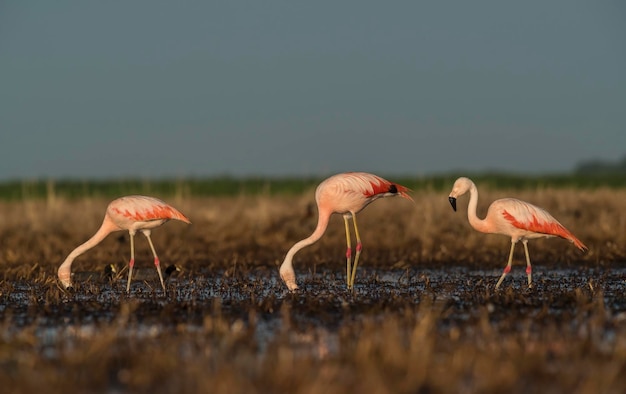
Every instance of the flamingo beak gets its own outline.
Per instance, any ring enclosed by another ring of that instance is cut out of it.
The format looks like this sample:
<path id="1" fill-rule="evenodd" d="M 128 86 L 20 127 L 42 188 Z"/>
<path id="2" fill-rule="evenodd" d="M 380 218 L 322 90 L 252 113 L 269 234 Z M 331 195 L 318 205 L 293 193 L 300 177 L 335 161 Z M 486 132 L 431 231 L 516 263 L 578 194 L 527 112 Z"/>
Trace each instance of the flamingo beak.
<path id="1" fill-rule="evenodd" d="M 456 207 L 456 198 L 454 197 L 449 197 L 449 201 L 454 211 L 456 212 L 457 208 Z"/>

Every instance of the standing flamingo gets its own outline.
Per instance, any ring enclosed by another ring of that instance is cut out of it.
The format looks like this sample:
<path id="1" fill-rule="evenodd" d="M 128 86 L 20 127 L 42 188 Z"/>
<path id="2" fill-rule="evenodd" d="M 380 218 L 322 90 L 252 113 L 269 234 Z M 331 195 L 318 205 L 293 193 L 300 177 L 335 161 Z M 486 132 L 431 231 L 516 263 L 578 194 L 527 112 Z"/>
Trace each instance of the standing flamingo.
<path id="1" fill-rule="evenodd" d="M 147 238 L 154 257 L 154 261 L 164 292 L 165 287 L 160 267 L 160 262 L 150 237 L 151 229 L 160 226 L 169 220 L 178 220 L 190 224 L 190 220 L 173 207 L 156 198 L 144 196 L 125 196 L 112 201 L 108 206 L 101 227 L 90 239 L 72 251 L 58 269 L 58 277 L 62 284 L 67 288 L 71 286 L 71 266 L 74 259 L 98 244 L 110 233 L 116 231 L 127 230 L 130 235 L 130 253 L 129 270 L 127 287 L 129 293 L 134 263 L 134 235 L 140 230 Z"/>
<path id="2" fill-rule="evenodd" d="M 478 231 L 485 233 L 503 234 L 511 237 L 511 247 L 508 262 L 501 276 L 496 285 L 496 289 L 500 286 L 506 275 L 510 272 L 514 248 L 517 242 L 521 240 L 524 247 L 527 265 L 528 286 L 531 287 L 532 279 L 532 269 L 527 244 L 529 239 L 557 236 L 568 240 L 582 251 L 586 251 L 587 247 L 545 210 L 524 201 L 512 198 L 497 199 L 489 207 L 485 219 L 478 218 L 476 212 L 478 197 L 477 187 L 470 178 L 460 177 L 455 182 L 448 200 L 456 212 L 456 199 L 469 191 L 470 197 L 468 208 L 468 219 L 471 226 Z"/>
<path id="3" fill-rule="evenodd" d="M 297 290 L 296 278 L 292 263 L 294 255 L 300 250 L 318 241 L 324 233 L 328 225 L 330 217 L 333 213 L 343 214 L 345 225 L 347 249 L 346 253 L 347 263 L 347 273 L 346 282 L 349 289 L 353 288 L 358 262 L 362 249 L 362 245 L 356 221 L 356 214 L 376 199 L 383 197 L 390 197 L 399 195 L 412 201 L 407 193 L 408 189 L 403 186 L 395 184 L 375 175 L 361 172 L 350 172 L 335 175 L 320 183 L 316 190 L 315 196 L 318 208 L 318 222 L 315 230 L 310 236 L 294 244 L 287 254 L 280 268 L 280 276 L 290 290 Z M 351 240 L 348 219 L 353 219 L 357 245 L 353 268 L 351 266 Z"/>

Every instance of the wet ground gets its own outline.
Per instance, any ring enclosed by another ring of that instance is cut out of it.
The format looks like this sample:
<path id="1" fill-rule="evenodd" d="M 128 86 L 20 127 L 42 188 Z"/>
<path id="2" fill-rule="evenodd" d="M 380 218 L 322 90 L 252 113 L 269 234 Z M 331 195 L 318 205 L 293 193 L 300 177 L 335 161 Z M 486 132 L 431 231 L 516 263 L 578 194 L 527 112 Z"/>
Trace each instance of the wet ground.
<path id="1" fill-rule="evenodd" d="M 273 269 L 256 268 L 239 273 L 228 270 L 219 272 L 191 271 L 183 269 L 166 279 L 167 293 L 163 292 L 156 276 L 146 280 L 133 280 L 130 293 L 126 293 L 126 271 L 122 270 L 111 278 L 99 277 L 100 272 L 92 271 L 70 291 L 60 291 L 59 303 L 50 303 L 46 291 L 58 284 L 49 282 L 39 284 L 27 281 L 4 282 L 0 295 L 0 310 L 3 314 L 5 327 L 17 329 L 34 324 L 43 327 L 56 327 L 61 331 L 69 325 L 84 325 L 114 321 L 122 304 L 131 301 L 136 304 L 134 314 L 138 324 L 167 328 L 179 323 L 202 325 L 204 317 L 212 312 L 218 301 L 221 313 L 235 319 L 246 319 L 251 308 L 263 315 L 269 327 L 259 327 L 258 337 L 271 336 L 266 330 L 273 325 L 270 320 L 282 318 L 274 314 L 285 303 L 295 306 L 303 306 L 303 310 L 293 309 L 291 318 L 294 323 L 331 329 L 345 319 L 356 319 L 361 314 L 369 315 L 379 310 L 391 311 L 398 310 L 427 298 L 443 305 L 449 311 L 447 319 L 460 322 L 475 317 L 478 307 L 488 305 L 494 317 L 523 313 L 541 312 L 547 306 L 549 314 L 560 315 L 574 312 L 577 303 L 571 297 L 601 297 L 605 307 L 613 314 L 626 317 L 626 264 L 590 267 L 577 266 L 535 268 L 532 289 L 527 288 L 524 267 L 514 267 L 499 290 L 495 290 L 495 284 L 501 273 L 501 269 L 475 269 L 450 264 L 439 268 L 384 269 L 359 267 L 357 282 L 353 291 L 346 290 L 344 274 L 338 270 L 317 268 L 316 272 L 301 272 L 298 277 L 300 289 L 293 293 L 289 292 Z"/>
<path id="2" fill-rule="evenodd" d="M 129 294 L 125 293 L 126 279 L 124 270 L 109 279 L 96 276 L 78 284 L 72 292 L 61 291 L 54 280 L 35 281 L 21 280 L 2 282 L 0 297 L 4 350 L 0 355 L 6 377 L 19 388 L 26 373 L 17 368 L 14 377 L 5 371 L 19 365 L 18 352 L 8 352 L 9 344 L 28 342 L 29 354 L 38 354 L 36 363 L 60 363 L 68 356 L 68 349 L 80 350 L 81 344 L 97 342 L 104 332 L 114 332 L 115 340 L 138 344 L 170 336 L 179 337 L 175 352 L 192 349 L 199 336 L 213 337 L 212 348 L 232 341 L 245 348 L 245 354 L 261 360 L 276 354 L 277 348 L 288 347 L 294 357 L 316 363 L 346 358 L 346 349 L 359 348 L 345 335 L 369 333 L 375 343 L 389 334 L 385 324 L 392 320 L 398 336 L 411 335 L 428 316 L 434 316 L 431 330 L 423 337 L 461 343 L 478 341 L 488 348 L 490 341 L 498 342 L 513 334 L 516 342 L 525 341 L 524 354 L 538 346 L 547 349 L 548 357 L 558 358 L 569 340 L 581 341 L 590 355 L 612 357 L 618 352 L 626 354 L 626 298 L 623 293 L 626 282 L 626 264 L 592 266 L 535 267 L 533 289 L 527 289 L 524 267 L 515 266 L 500 290 L 493 289 L 502 270 L 471 268 L 450 264 L 439 267 L 419 267 L 407 269 L 360 268 L 355 291 L 346 291 L 343 274 L 330 267 L 299 273 L 300 291 L 288 293 L 274 269 L 256 268 L 213 272 L 183 269 L 167 279 L 167 294 L 163 292 L 157 279 L 134 280 Z M 85 385 L 113 392 L 124 392 L 133 385 L 126 386 L 119 366 L 110 366 L 112 377 L 104 381 L 87 379 Z M 409 386 L 408 392 L 421 387 L 429 387 L 425 392 L 447 392 L 434 384 Z M 302 391 L 300 387 L 269 384 L 266 389 Z M 609 383 L 609 392 L 620 392 L 624 378 Z M 552 391 L 561 392 L 560 388 L 582 392 L 577 385 L 554 386 Z M 470 393 L 477 387 L 471 378 L 466 385 Z M 231 349 L 223 357 L 235 357 L 239 350 Z M 626 358 L 620 358 L 619 372 L 626 368 Z M 555 334 L 543 339 L 542 329 Z M 530 380 L 525 383 L 529 388 L 539 388 Z M 455 354 L 446 344 L 445 354 Z M 117 349 L 122 355 L 131 350 Z M 466 387 L 463 383 L 457 383 L 456 388 Z"/>

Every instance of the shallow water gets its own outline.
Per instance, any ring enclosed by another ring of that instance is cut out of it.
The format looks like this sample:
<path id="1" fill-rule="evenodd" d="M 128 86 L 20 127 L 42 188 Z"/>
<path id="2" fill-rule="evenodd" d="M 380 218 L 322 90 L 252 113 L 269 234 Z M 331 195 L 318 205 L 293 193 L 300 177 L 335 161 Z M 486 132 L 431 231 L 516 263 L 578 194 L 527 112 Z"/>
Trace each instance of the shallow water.
<path id="1" fill-rule="evenodd" d="M 118 334 L 150 339 L 170 330 L 201 330 L 207 318 L 217 314 L 227 319 L 235 330 L 239 326 L 250 326 L 261 355 L 278 334 L 285 331 L 285 316 L 288 316 L 290 334 L 295 344 L 299 344 L 303 351 L 327 355 L 336 351 L 338 342 L 337 329 L 343 322 L 402 312 L 428 298 L 446 309 L 446 318 L 440 325 L 441 331 L 477 319 L 487 310 L 493 322 L 510 318 L 539 315 L 544 319 L 567 319 L 577 315 L 578 297 L 602 297 L 607 316 L 618 322 L 626 320 L 626 298 L 623 293 L 626 283 L 626 264 L 613 264 L 610 268 L 575 266 L 557 268 L 535 267 L 532 290 L 527 288 L 524 267 L 515 266 L 497 292 L 494 287 L 502 269 L 476 269 L 451 264 L 436 268 L 388 269 L 360 267 L 354 292 L 346 290 L 343 276 L 335 270 L 318 270 L 314 273 L 301 272 L 298 277 L 300 288 L 296 293 L 288 292 L 273 270 L 255 270 L 232 277 L 225 273 L 188 272 L 168 280 L 165 295 L 157 282 L 133 281 L 129 296 L 125 291 L 126 280 L 122 276 L 110 281 L 95 281 L 78 285 L 76 290 L 64 294 L 58 304 L 44 300 L 45 287 L 22 281 L 5 286 L 0 298 L 0 310 L 3 316 L 3 340 L 8 341 L 26 327 L 31 329 L 45 349 L 59 342 L 98 336 L 98 325 L 114 323 L 119 320 L 130 321 Z M 608 327 L 605 337 L 610 338 L 612 332 Z M 251 310 L 254 314 L 254 324 L 250 323 Z M 43 353 L 52 357 L 53 351 Z"/>
<path id="2" fill-rule="evenodd" d="M 73 292 L 59 289 L 56 279 L 39 275 L 35 280 L 0 281 L 0 382 L 12 392 L 278 392 L 324 392 L 329 394 L 353 391 L 392 392 L 624 392 L 626 386 L 626 298 L 622 295 L 626 282 L 626 264 L 596 265 L 535 266 L 533 289 L 527 289 L 525 267 L 515 265 L 499 291 L 494 289 L 502 269 L 449 264 L 395 269 L 360 266 L 354 291 L 346 290 L 344 274 L 338 265 L 308 268 L 302 263 L 297 269 L 300 290 L 291 294 L 279 279 L 276 268 L 242 268 L 220 271 L 189 267 L 167 280 L 165 295 L 158 281 L 133 281 L 129 295 L 123 273 L 112 279 L 76 283 Z"/>

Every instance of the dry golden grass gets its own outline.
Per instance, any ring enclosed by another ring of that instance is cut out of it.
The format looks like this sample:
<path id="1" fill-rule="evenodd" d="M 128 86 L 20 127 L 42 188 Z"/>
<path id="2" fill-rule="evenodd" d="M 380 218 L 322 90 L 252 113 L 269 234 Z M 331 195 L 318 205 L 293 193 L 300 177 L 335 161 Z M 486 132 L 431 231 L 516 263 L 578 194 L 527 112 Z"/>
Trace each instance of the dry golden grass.
<path id="1" fill-rule="evenodd" d="M 416 190 L 414 204 L 400 198 L 377 201 L 358 215 L 364 246 L 362 266 L 375 274 L 358 276 L 365 288 L 355 295 L 342 289 L 344 239 L 342 219 L 336 214 L 323 240 L 296 255 L 295 269 L 309 292 L 291 296 L 277 280 L 277 268 L 290 245 L 312 232 L 317 219 L 311 192 L 297 197 L 244 196 L 233 198 L 178 198 L 168 201 L 190 217 L 193 225 L 171 222 L 154 231 L 153 238 L 163 264 L 177 263 L 183 268 L 184 280 L 168 285 L 168 297 L 141 286 L 127 298 L 121 285 L 86 283 L 70 294 L 57 287 L 56 269 L 70 251 L 93 234 L 101 222 L 108 201 L 93 199 L 68 202 L 60 198 L 0 204 L 0 266 L 4 269 L 0 289 L 1 328 L 0 345 L 0 386 L 12 393 L 48 392 L 117 392 L 340 393 L 420 393 L 507 392 L 620 393 L 626 391 L 626 304 L 622 297 L 624 278 L 611 277 L 611 263 L 625 262 L 626 190 L 551 190 L 515 192 L 480 190 L 479 216 L 494 198 L 514 196 L 546 208 L 591 249 L 585 255 L 560 238 L 530 242 L 535 271 L 560 267 L 608 268 L 605 273 L 565 286 L 548 280 L 532 291 L 515 290 L 524 282 L 519 275 L 500 292 L 492 291 L 497 277 L 440 279 L 432 282 L 419 271 L 449 266 L 503 268 L 509 248 L 507 237 L 476 233 L 466 221 L 466 197 L 459 199 L 459 212 L 453 213 L 445 194 Z M 73 271 L 97 270 L 110 262 L 124 268 L 128 257 L 128 234 L 113 235 L 74 262 Z M 393 269 L 407 269 L 417 274 L 404 286 L 377 281 L 375 273 Z M 137 265 L 151 267 L 151 256 L 145 242 L 137 238 Z M 321 279 L 309 275 L 317 269 L 327 272 Z M 338 284 L 324 282 L 335 271 Z M 516 254 L 516 263 L 523 266 L 523 251 Z"/>
<path id="2" fill-rule="evenodd" d="M 311 192 L 299 197 L 244 196 L 233 198 L 177 199 L 169 202 L 186 214 L 194 222 L 190 227 L 173 221 L 153 232 L 158 252 L 164 262 L 175 261 L 185 264 L 229 267 L 236 260 L 238 264 L 272 266 L 279 265 L 288 248 L 298 240 L 310 235 L 318 218 Z M 375 202 L 358 215 L 364 246 L 363 264 L 393 263 L 415 265 L 429 263 L 502 264 L 506 259 L 510 242 L 505 236 L 480 234 L 469 227 L 466 216 L 466 196 L 459 199 L 459 212 L 453 212 L 445 194 L 428 191 L 413 192 L 415 204 L 403 199 L 388 199 Z M 91 236 L 99 226 L 108 201 L 91 199 L 67 202 L 57 197 L 51 201 L 27 200 L 19 203 L 0 203 L 0 243 L 0 263 L 6 268 L 28 266 L 27 271 L 34 266 L 50 275 L 54 274 L 58 265 L 73 248 Z M 582 254 L 566 241 L 558 239 L 537 240 L 530 243 L 531 256 L 536 264 L 549 264 L 553 262 L 583 262 L 600 263 L 626 260 L 626 244 L 621 240 L 626 232 L 626 211 L 622 207 L 626 194 L 625 190 L 546 190 L 516 192 L 515 196 L 547 209 L 589 247 L 589 253 Z M 340 215 L 334 215 L 326 234 L 321 241 L 298 254 L 295 263 L 296 269 L 304 267 L 323 253 L 325 261 L 340 261 L 345 242 L 343 224 Z M 111 236 L 75 262 L 75 269 L 92 269 L 104 261 L 124 266 L 128 253 L 127 235 L 121 232 Z M 505 191 L 480 190 L 479 215 L 485 215 L 488 204 L 495 199 L 513 195 Z M 137 252 L 149 262 L 149 251 L 139 236 Z"/>

